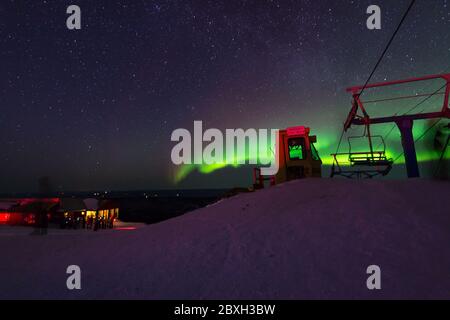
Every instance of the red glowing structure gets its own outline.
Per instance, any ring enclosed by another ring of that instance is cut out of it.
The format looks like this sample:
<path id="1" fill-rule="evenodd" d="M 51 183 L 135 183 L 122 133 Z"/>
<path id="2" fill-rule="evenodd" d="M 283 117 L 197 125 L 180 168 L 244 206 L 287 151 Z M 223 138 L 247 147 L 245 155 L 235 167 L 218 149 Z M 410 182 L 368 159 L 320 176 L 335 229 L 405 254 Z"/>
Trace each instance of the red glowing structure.
<path id="1" fill-rule="evenodd" d="M 322 172 L 321 168 L 322 162 L 314 144 L 317 140 L 316 135 L 310 135 L 310 127 L 298 126 L 279 131 L 275 156 L 279 165 L 279 170 L 274 176 L 262 176 L 260 168 L 255 168 L 253 174 L 253 186 L 256 190 L 263 188 L 268 180 L 271 186 L 293 180 L 310 177 L 321 177 Z"/>
<path id="2" fill-rule="evenodd" d="M 356 176 L 360 177 L 363 176 L 370 178 L 378 174 L 385 175 L 389 172 L 393 164 L 393 160 L 386 157 L 385 150 L 374 150 L 373 143 L 373 137 L 370 132 L 370 125 L 374 124 L 391 123 L 395 123 L 400 130 L 402 145 L 404 153 L 408 178 L 420 177 L 418 166 L 414 139 L 412 129 L 414 120 L 442 118 L 450 118 L 449 100 L 450 86 L 450 74 L 441 74 L 401 80 L 370 84 L 365 86 L 357 86 L 348 88 L 346 91 L 351 93 L 353 97 L 352 107 L 346 120 L 344 126 L 345 133 L 352 125 L 364 125 L 369 146 L 369 151 L 365 152 L 358 152 L 340 153 L 332 154 L 334 160 L 331 176 L 338 175 L 342 175 L 350 178 Z M 434 112 L 407 114 L 373 118 L 369 116 L 365 107 L 368 103 L 406 99 L 410 99 L 425 96 L 430 97 L 436 94 L 440 94 L 444 96 L 442 108 L 438 111 Z M 384 87 L 430 80 L 441 79 L 446 82 L 438 91 L 445 87 L 445 91 L 428 94 L 398 97 L 373 101 L 361 101 L 361 93 L 366 89 Z M 339 155 L 348 155 L 351 169 L 342 169 L 338 161 Z M 380 143 L 384 146 L 384 140 Z"/>

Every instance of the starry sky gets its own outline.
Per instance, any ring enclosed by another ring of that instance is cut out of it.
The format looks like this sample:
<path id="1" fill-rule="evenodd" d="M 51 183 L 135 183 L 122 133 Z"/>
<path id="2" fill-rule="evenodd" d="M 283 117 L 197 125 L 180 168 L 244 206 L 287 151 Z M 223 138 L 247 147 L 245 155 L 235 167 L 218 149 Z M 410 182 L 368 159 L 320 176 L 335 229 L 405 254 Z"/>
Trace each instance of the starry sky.
<path id="1" fill-rule="evenodd" d="M 350 97 L 345 91 L 345 87 L 364 83 L 409 4 L 410 0 L 339 0 L 325 0 L 167 1 L 121 0 L 22 1 L 2 0 L 0 4 L 0 151 L 0 192 L 35 191 L 39 176 L 49 176 L 58 190 L 131 190 L 163 188 L 185 188 L 233 186 L 249 179 L 250 171 L 228 169 L 208 175 L 194 172 L 180 184 L 174 184 L 175 168 L 170 159 L 172 131 L 178 128 L 192 129 L 194 120 L 201 120 L 207 128 L 284 128 L 297 125 L 307 125 L 317 134 L 319 151 L 324 155 L 334 151 L 345 118 L 350 107 Z M 373 81 L 393 80 L 450 71 L 450 5 L 448 0 L 418 0 L 373 78 Z M 366 8 L 372 4 L 380 5 L 382 12 L 382 30 L 368 30 Z M 66 8 L 72 4 L 80 6 L 82 13 L 82 30 L 68 30 Z M 389 138 L 398 150 L 398 133 Z"/>

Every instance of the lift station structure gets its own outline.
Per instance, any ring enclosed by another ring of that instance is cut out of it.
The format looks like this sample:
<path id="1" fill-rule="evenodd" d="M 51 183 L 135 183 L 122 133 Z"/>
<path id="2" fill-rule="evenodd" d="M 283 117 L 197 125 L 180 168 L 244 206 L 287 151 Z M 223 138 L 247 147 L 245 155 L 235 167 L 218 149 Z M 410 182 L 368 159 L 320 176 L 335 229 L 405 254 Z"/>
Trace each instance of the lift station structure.
<path id="1" fill-rule="evenodd" d="M 347 89 L 353 96 L 352 107 L 344 124 L 344 132 L 347 132 L 352 125 L 365 126 L 365 134 L 368 140 L 369 150 L 365 152 L 352 152 L 350 147 L 348 154 L 347 152 L 352 169 L 342 169 L 337 159 L 342 153 L 331 154 L 335 160 L 333 166 L 331 175 L 342 175 L 350 178 L 356 176 L 371 177 L 378 174 L 386 175 L 391 168 L 394 161 L 386 157 L 385 150 L 374 150 L 373 141 L 373 137 L 370 131 L 370 126 L 375 124 L 392 123 L 396 124 L 400 131 L 403 150 L 405 159 L 405 162 L 408 178 L 420 177 L 413 133 L 413 125 L 415 120 L 445 118 L 450 119 L 449 99 L 450 87 L 450 74 L 441 74 L 422 77 L 386 82 L 370 84 L 363 86 L 355 86 Z M 431 97 L 436 94 L 444 95 L 442 108 L 438 111 L 423 113 L 406 114 L 372 118 L 368 113 L 365 104 L 373 102 L 416 98 L 423 96 Z M 384 87 L 417 82 L 426 81 L 440 79 L 445 81 L 444 85 L 434 93 L 391 98 L 374 101 L 362 102 L 361 95 L 365 89 Z M 353 169 L 356 167 L 363 167 L 366 169 Z M 442 88 L 446 88 L 444 92 L 439 92 Z M 382 143 L 384 146 L 384 139 Z"/>

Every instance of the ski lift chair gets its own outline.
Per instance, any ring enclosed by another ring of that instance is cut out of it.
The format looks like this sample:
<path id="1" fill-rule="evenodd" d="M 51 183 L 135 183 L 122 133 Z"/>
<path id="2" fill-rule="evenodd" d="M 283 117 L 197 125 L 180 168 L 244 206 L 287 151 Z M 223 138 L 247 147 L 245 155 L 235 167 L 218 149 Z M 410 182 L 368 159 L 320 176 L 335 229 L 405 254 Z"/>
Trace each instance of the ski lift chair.
<path id="1" fill-rule="evenodd" d="M 393 163 L 393 159 L 386 156 L 385 143 L 383 137 L 378 135 L 374 136 L 364 134 L 361 136 L 348 137 L 349 152 L 332 154 L 333 159 L 333 163 L 331 171 L 331 176 L 340 175 L 351 179 L 355 178 L 359 179 L 364 178 L 372 178 L 379 175 L 386 176 L 392 168 Z M 368 151 L 354 151 L 353 144 L 352 142 L 360 138 L 368 139 L 370 147 Z M 379 139 L 380 143 L 378 144 L 377 149 L 381 146 L 383 147 L 378 150 L 373 150 L 373 143 L 374 139 Z M 343 157 L 347 158 L 344 164 L 342 160 Z"/>

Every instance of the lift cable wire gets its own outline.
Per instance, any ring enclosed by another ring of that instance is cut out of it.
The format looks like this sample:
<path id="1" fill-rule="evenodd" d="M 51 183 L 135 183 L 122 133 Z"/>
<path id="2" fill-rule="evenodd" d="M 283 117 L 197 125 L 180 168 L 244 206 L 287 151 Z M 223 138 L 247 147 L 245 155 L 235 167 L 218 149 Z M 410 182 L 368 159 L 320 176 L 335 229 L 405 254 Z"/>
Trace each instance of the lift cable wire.
<path id="1" fill-rule="evenodd" d="M 436 177 L 438 173 L 445 154 L 448 146 L 449 144 L 450 138 L 450 134 L 447 138 L 446 142 L 443 149 L 440 157 L 436 167 L 433 175 Z"/>
<path id="2" fill-rule="evenodd" d="M 419 107 L 421 105 L 427 101 L 434 96 L 443 93 L 439 91 L 446 87 L 447 84 L 445 82 L 445 84 L 435 91 L 427 96 L 427 97 L 415 105 L 407 111 L 401 115 L 405 115 L 413 111 Z M 396 126 L 394 123 L 383 139 L 386 140 L 390 135 L 392 133 Z M 450 71 L 450 65 L 447 69 L 442 72 L 443 73 L 447 73 L 445 72 Z M 418 113 L 422 113 L 426 108 L 424 108 Z M 399 115 L 398 114 L 398 112 L 393 115 L 395 116 Z M 376 147 L 378 148 L 381 146 L 379 145 Z"/>
<path id="3" fill-rule="evenodd" d="M 343 139 L 344 133 L 345 135 L 345 130 L 343 129 L 341 133 L 337 148 L 336 150 L 336 154 L 338 153 Z"/>
<path id="4" fill-rule="evenodd" d="M 384 57 L 389 48 L 405 20 L 413 6 L 416 0 L 412 0 L 402 18 L 396 29 L 391 37 L 382 54 L 378 60 L 369 77 L 361 90 L 357 96 L 361 96 L 364 91 L 369 83 L 376 70 Z"/>
<path id="5" fill-rule="evenodd" d="M 443 118 L 441 118 L 438 120 L 421 135 L 421 136 L 414 140 L 414 143 L 416 143 L 420 140 L 434 128 Z M 400 157 L 404 155 L 404 151 L 403 151 L 394 159 L 393 163 L 395 163 Z"/>
<path id="6" fill-rule="evenodd" d="M 438 94 L 441 94 L 440 90 L 446 87 L 447 83 L 444 84 L 444 85 L 431 94 L 426 98 L 412 108 L 403 114 L 405 115 L 411 112 L 427 101 L 432 97 Z M 427 108 L 423 109 L 419 113 L 423 112 L 423 111 Z"/>
<path id="7" fill-rule="evenodd" d="M 377 62 L 369 76 L 360 92 L 359 92 L 358 96 L 361 96 L 364 91 L 369 83 L 371 79 L 381 62 L 393 41 L 405 20 L 412 8 L 416 0 L 412 0 L 409 5 L 407 9 L 397 27 L 386 46 L 383 52 L 379 58 Z M 345 131 L 343 128 L 336 151 L 336 155 L 337 154 L 341 145 L 343 137 L 345 133 Z"/>
<path id="8" fill-rule="evenodd" d="M 413 107 L 401 115 L 405 115 L 414 110 L 421 105 L 430 99 L 430 98 L 439 93 L 440 90 L 446 86 L 446 84 L 444 84 L 441 88 L 437 89 L 434 93 L 430 94 L 427 98 L 424 99 Z M 386 140 L 392 133 L 396 126 L 394 123 L 383 139 Z M 422 113 L 426 108 L 422 110 L 418 113 Z M 398 114 L 399 113 L 395 113 L 394 116 L 397 116 Z M 376 147 L 378 148 L 381 146 L 379 145 Z"/>
<path id="9" fill-rule="evenodd" d="M 446 83 L 429 96 L 420 102 L 412 108 L 406 112 L 405 111 L 404 115 L 412 111 L 418 107 L 429 99 L 436 94 L 448 84 Z M 443 118 L 441 118 L 438 120 L 430 127 L 418 138 L 414 141 L 414 143 L 418 142 L 420 140 L 438 124 Z M 395 158 L 394 163 L 402 156 L 404 155 L 404 152 L 402 152 Z M 390 135 L 395 127 L 395 125 L 394 124 L 386 137 L 386 138 Z M 444 154 L 448 144 L 448 140 L 447 139 L 447 143 L 444 148 L 443 153 L 441 156 L 442 158 Z M 438 169 L 442 160 L 443 159 L 440 159 L 438 165 L 437 169 Z M 427 108 L 423 108 L 420 113 L 421 113 Z M 444 73 L 450 69 L 450 67 L 443 72 Z"/>
<path id="10" fill-rule="evenodd" d="M 437 95 L 442 95 L 446 93 L 444 92 L 435 92 L 433 93 L 418 94 L 412 95 L 402 96 L 387 98 L 382 99 L 374 100 L 363 101 L 363 104 L 367 105 L 368 104 L 381 102 L 390 101 L 400 100 L 417 98 L 424 97 L 428 97 L 428 96 L 436 94 Z M 412 110 L 408 111 L 409 112 Z"/>

